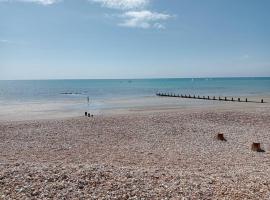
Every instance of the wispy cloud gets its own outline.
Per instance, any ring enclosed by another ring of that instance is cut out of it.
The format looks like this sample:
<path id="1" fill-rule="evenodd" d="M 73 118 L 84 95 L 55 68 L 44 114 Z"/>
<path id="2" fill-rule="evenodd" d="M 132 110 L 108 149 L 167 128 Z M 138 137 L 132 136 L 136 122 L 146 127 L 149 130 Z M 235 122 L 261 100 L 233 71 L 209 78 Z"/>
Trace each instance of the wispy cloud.
<path id="1" fill-rule="evenodd" d="M 115 9 L 127 10 L 134 9 L 141 9 L 148 5 L 149 4 L 149 0 L 88 0 L 95 3 L 99 3 L 104 7 Z"/>
<path id="2" fill-rule="evenodd" d="M 9 41 L 4 39 L 0 39 L 0 43 L 9 43 Z"/>
<path id="3" fill-rule="evenodd" d="M 0 44 L 7 45 L 26 45 L 27 43 L 23 41 L 17 41 L 5 39 L 0 39 Z"/>
<path id="4" fill-rule="evenodd" d="M 239 59 L 244 60 L 249 59 L 251 57 L 247 54 L 245 54 L 239 57 L 241 58 Z"/>
<path id="5" fill-rule="evenodd" d="M 121 21 L 117 24 L 122 27 L 139 28 L 147 29 L 151 28 L 160 29 L 165 29 L 165 25 L 161 23 L 165 21 L 172 17 L 172 15 L 166 14 L 159 12 L 154 12 L 148 9 L 146 9 L 149 5 L 150 4 L 150 0 L 89 0 L 89 1 L 94 3 L 98 3 L 103 7 L 120 10 L 124 13 L 121 13 L 117 15 L 112 15 L 112 17 L 118 16 L 119 17 Z"/>
<path id="6" fill-rule="evenodd" d="M 167 20 L 172 17 L 171 15 L 162 13 L 152 12 L 148 10 L 142 10 L 140 11 L 130 11 L 126 12 L 122 15 L 120 16 L 125 19 L 124 20 L 123 22 L 119 23 L 120 26 L 136 28 L 142 28 L 146 29 L 147 28 L 151 28 L 164 29 L 165 27 L 164 25 L 159 22 L 162 21 Z"/>
<path id="7" fill-rule="evenodd" d="M 62 0 L 0 0 L 0 2 L 17 2 L 15 1 L 19 2 L 34 3 L 36 3 L 44 5 L 50 5 L 60 1 Z"/>
<path id="8" fill-rule="evenodd" d="M 165 29 L 165 24 L 161 23 L 173 17 L 172 15 L 159 12 L 154 12 L 148 9 L 147 9 L 151 2 L 154 2 L 150 0 L 87 0 L 87 1 L 98 4 L 103 7 L 111 9 L 118 10 L 118 14 L 111 16 L 117 16 L 118 20 L 120 19 L 120 22 L 116 24 L 122 27 L 139 28 L 147 29 L 150 28 L 161 29 Z M 65 0 L 0 0 L 0 2 L 20 2 L 37 3 L 43 5 L 50 5 Z"/>

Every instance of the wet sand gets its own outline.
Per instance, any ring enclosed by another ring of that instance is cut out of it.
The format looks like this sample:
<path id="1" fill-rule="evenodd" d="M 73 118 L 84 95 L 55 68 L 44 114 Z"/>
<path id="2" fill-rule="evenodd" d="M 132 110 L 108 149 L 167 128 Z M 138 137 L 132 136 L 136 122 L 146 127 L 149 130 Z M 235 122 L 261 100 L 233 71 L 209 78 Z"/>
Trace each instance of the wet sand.
<path id="1" fill-rule="evenodd" d="M 80 117 L 40 120 L 16 121 L 0 121 L 0 198 L 7 199 L 152 199 L 270 199 L 270 108 L 269 103 L 262 104 L 242 103 L 228 103 L 224 102 L 219 104 L 178 107 L 169 106 L 152 108 L 138 107 L 130 109 L 116 109 L 94 116 L 94 118 Z M 266 153 L 251 152 L 251 142 L 260 142 Z M 217 141 L 216 133 L 223 133 L 228 142 Z"/>

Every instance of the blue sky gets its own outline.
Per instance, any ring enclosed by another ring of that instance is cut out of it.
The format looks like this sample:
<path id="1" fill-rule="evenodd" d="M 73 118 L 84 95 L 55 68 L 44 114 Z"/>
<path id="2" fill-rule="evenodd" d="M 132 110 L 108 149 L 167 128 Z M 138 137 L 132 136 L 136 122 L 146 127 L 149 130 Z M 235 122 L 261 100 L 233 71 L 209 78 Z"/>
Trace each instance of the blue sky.
<path id="1" fill-rule="evenodd" d="M 169 77 L 217 77 L 240 76 L 270 76 L 270 0 L 126 0 L 0 0 L 0 79 L 46 79 L 91 78 L 146 78 Z"/>

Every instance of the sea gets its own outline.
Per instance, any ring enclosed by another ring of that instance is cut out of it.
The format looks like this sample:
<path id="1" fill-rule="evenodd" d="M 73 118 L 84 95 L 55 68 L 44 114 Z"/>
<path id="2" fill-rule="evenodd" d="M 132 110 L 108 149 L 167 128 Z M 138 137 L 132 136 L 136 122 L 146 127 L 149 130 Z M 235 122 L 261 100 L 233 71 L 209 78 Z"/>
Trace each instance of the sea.
<path id="1" fill-rule="evenodd" d="M 78 101 L 85 102 L 89 98 L 90 102 L 94 102 L 92 106 L 96 109 L 101 106 L 106 107 L 104 104 L 107 100 L 116 99 L 129 99 L 149 97 L 155 97 L 157 92 L 193 95 L 210 96 L 232 96 L 236 97 L 265 96 L 270 97 L 270 77 L 247 77 L 243 78 L 185 78 L 139 79 L 117 79 L 65 80 L 0 80 L 0 107 L 5 105 L 10 107 L 5 107 L 5 112 L 13 105 L 28 105 L 30 111 L 30 103 L 41 103 L 52 102 L 56 103 L 69 101 L 74 102 Z M 73 105 L 70 103 L 69 108 Z M 103 102 L 103 104 L 99 104 L 99 102 Z M 0 111 L 0 115 L 4 114 Z"/>
<path id="2" fill-rule="evenodd" d="M 0 80 L 0 102 L 5 102 L 16 101 L 21 102 L 28 101 L 51 100 L 60 100 L 74 98 L 80 98 L 89 96 L 92 99 L 124 98 L 128 98 L 148 96 L 154 96 L 158 92 L 167 92 L 179 94 L 227 96 L 270 96 L 270 77 L 251 77 L 249 78 L 182 78 L 160 79 L 103 79 L 81 80 Z"/>

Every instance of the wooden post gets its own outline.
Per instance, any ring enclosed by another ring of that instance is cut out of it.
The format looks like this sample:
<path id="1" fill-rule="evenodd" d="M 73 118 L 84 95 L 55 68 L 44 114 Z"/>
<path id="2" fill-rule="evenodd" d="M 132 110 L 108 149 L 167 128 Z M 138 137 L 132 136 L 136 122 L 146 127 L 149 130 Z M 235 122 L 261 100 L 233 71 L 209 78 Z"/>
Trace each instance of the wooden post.
<path id="1" fill-rule="evenodd" d="M 85 112 L 85 116 L 87 116 L 87 112 Z"/>
<path id="2" fill-rule="evenodd" d="M 265 150 L 261 149 L 260 144 L 261 143 L 253 143 L 251 149 L 253 150 L 251 151 L 261 152 L 265 152 Z"/>
<path id="3" fill-rule="evenodd" d="M 225 97 L 225 101 L 227 101 L 227 97 Z"/>
<path id="4" fill-rule="evenodd" d="M 234 101 L 234 98 L 232 96 L 232 101 Z"/>
<path id="5" fill-rule="evenodd" d="M 90 113 L 88 113 L 88 117 L 91 117 Z"/>
<path id="6" fill-rule="evenodd" d="M 214 95 L 213 100 L 216 100 Z"/>
<path id="7" fill-rule="evenodd" d="M 238 100 L 239 103 L 241 101 L 239 97 Z"/>
<path id="8" fill-rule="evenodd" d="M 264 103 L 264 101 L 265 100 L 261 99 L 261 103 Z"/>
<path id="9" fill-rule="evenodd" d="M 223 141 L 227 141 L 224 137 L 224 135 L 220 133 L 217 135 L 217 139 Z"/>
<path id="10" fill-rule="evenodd" d="M 209 95 L 208 97 L 208 101 L 210 99 Z"/>
<path id="11" fill-rule="evenodd" d="M 245 101 L 248 102 L 247 97 Z"/>

